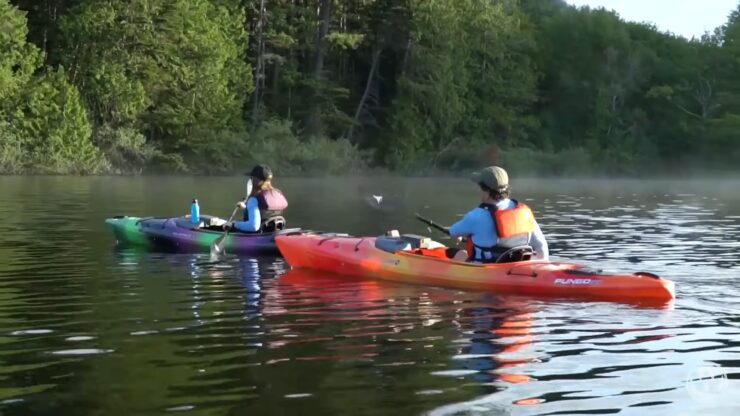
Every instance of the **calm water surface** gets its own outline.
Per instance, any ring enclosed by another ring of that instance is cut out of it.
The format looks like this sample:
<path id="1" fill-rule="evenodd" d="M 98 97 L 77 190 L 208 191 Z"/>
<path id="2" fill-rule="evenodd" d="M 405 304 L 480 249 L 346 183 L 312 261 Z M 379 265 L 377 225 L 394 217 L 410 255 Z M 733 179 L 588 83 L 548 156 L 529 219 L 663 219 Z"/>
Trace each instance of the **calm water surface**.
<path id="1" fill-rule="evenodd" d="M 228 257 L 218 263 L 209 263 L 207 255 L 160 253 L 118 247 L 102 221 L 112 215 L 185 215 L 191 198 L 198 197 L 203 212 L 227 217 L 243 188 L 243 178 L 0 178 L 0 415 L 118 415 L 184 413 L 198 415 L 314 414 L 549 415 L 575 414 L 738 415 L 740 408 L 740 181 L 585 181 L 521 180 L 514 183 L 516 195 L 534 207 L 556 259 L 577 261 L 608 269 L 656 272 L 677 282 L 678 300 L 664 307 L 649 308 L 611 303 L 540 300 L 291 271 L 280 257 Z M 376 235 L 390 228 L 427 235 L 431 232 L 410 217 L 417 211 L 449 224 L 477 202 L 478 190 L 464 179 L 285 179 L 276 181 L 289 196 L 291 226 Z M 373 206 L 371 194 L 384 195 L 382 206 Z"/>

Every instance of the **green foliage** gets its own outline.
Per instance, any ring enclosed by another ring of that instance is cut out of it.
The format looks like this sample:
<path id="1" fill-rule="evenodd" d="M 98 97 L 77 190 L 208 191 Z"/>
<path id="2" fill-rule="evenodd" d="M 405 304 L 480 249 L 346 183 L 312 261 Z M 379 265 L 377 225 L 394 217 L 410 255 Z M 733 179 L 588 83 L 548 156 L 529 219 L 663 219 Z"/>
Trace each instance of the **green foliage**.
<path id="1" fill-rule="evenodd" d="M 309 173 L 318 174 L 346 173 L 364 168 L 366 156 L 347 140 L 331 140 L 326 138 L 312 137 L 302 140 L 296 137 L 288 123 L 284 121 L 271 120 L 261 125 L 255 132 L 249 148 L 249 155 L 246 159 L 247 165 L 257 163 L 266 163 L 283 174 Z"/>
<path id="2" fill-rule="evenodd" d="M 188 171 L 215 174 L 222 174 L 232 172 L 239 169 L 243 169 L 243 159 L 249 151 L 248 134 L 244 131 L 225 129 L 215 131 L 211 130 L 203 130 L 199 128 L 194 130 L 188 144 L 188 151 L 181 153 Z"/>
<path id="3" fill-rule="evenodd" d="M 410 173 L 466 170 L 483 164 L 502 163 L 518 174 L 558 174 L 593 173 L 633 175 L 656 169 L 679 169 L 687 165 L 715 169 L 734 168 L 740 151 L 740 6 L 731 13 L 726 24 L 694 41 L 659 32 L 653 26 L 622 21 L 616 14 L 602 9 L 574 8 L 562 0 L 371 0 L 355 2 L 271 0 L 142 0 L 17 2 L 26 12 L 0 1 L 0 172 L 92 173 L 108 171 L 117 173 L 162 172 L 230 173 L 253 161 L 271 163 L 282 172 L 336 172 L 366 168 L 372 154 L 374 164 Z M 502 149 L 495 159 L 486 152 L 493 147 Z"/>
<path id="4" fill-rule="evenodd" d="M 0 114 L 13 100 L 22 88 L 31 78 L 34 72 L 40 63 L 40 55 L 38 49 L 34 45 L 27 42 L 26 37 L 28 32 L 25 14 L 10 4 L 8 0 L 0 0 Z"/>
<path id="5" fill-rule="evenodd" d="M 443 148 L 458 135 L 464 135 L 470 143 L 493 142 L 515 146 L 524 141 L 536 126 L 535 120 L 528 114 L 536 98 L 535 92 L 537 76 L 531 56 L 534 51 L 534 39 L 527 27 L 521 24 L 523 15 L 505 3 L 475 0 L 465 0 L 456 3 L 434 2 L 419 2 L 415 9 L 409 68 L 401 77 L 398 95 L 392 106 L 391 132 L 384 146 L 385 163 L 398 168 L 417 151 L 435 151 Z"/>
<path id="6" fill-rule="evenodd" d="M 383 162 L 394 168 L 401 168 L 405 159 L 413 157 L 415 152 L 432 150 L 453 139 L 453 134 L 465 115 L 465 87 L 468 82 L 468 74 L 464 65 L 468 52 L 464 46 L 455 41 L 464 37 L 462 17 L 454 3 L 421 0 L 415 3 L 410 40 L 410 54 L 408 66 L 399 79 L 398 95 L 391 106 L 390 134 L 386 136 L 382 148 Z"/>
<path id="7" fill-rule="evenodd" d="M 523 14 L 514 10 L 507 11 L 508 7 L 504 2 L 481 2 L 474 0 L 467 0 L 467 7 L 463 9 L 467 23 L 465 44 L 470 45 L 469 60 L 465 65 L 469 70 L 466 105 L 466 115 L 462 129 L 466 136 L 476 142 L 492 142 L 511 147 L 526 145 L 530 135 L 536 130 L 537 122 L 531 115 L 532 106 L 536 100 L 537 75 L 532 57 L 537 52 L 531 28 L 521 22 L 526 19 Z"/>
<path id="8" fill-rule="evenodd" d="M 24 147 L 24 142 L 13 130 L 7 122 L 0 121 L 0 174 L 19 174 L 24 172 L 24 164 L 27 158 L 26 151 Z"/>
<path id="9" fill-rule="evenodd" d="M 597 174 L 613 174 L 612 166 L 598 165 L 590 150 L 580 147 L 564 149 L 558 151 L 535 149 L 527 147 L 521 147 L 498 151 L 492 151 L 495 147 L 481 143 L 467 142 L 459 138 L 451 143 L 453 145 L 440 152 L 420 152 L 414 158 L 406 160 L 401 172 L 419 174 L 438 174 L 442 172 L 450 172 L 469 173 L 472 167 L 484 166 L 494 164 L 505 166 L 511 175 L 522 176 L 574 176 L 592 173 Z"/>
<path id="10" fill-rule="evenodd" d="M 27 85 L 23 94 L 22 103 L 16 110 L 14 114 L 15 127 L 19 136 L 24 138 L 24 146 L 29 156 L 25 162 L 25 167 L 29 170 L 45 173 L 83 174 L 96 173 L 103 169 L 104 160 L 100 151 L 90 142 L 91 128 L 77 88 L 68 82 L 65 70 L 61 66 L 58 70 L 45 73 Z"/>
<path id="11" fill-rule="evenodd" d="M 149 163 L 157 156 L 161 156 L 160 152 L 151 145 L 146 143 L 146 139 L 138 130 L 128 127 L 124 127 L 114 128 L 109 124 L 105 124 L 97 128 L 93 133 L 93 142 L 104 154 L 110 170 L 117 173 L 141 173 Z"/>
<path id="12" fill-rule="evenodd" d="M 364 36 L 363 34 L 351 33 L 339 33 L 335 32 L 328 35 L 326 39 L 332 47 L 343 49 L 351 49 L 353 50 L 357 48 L 363 40 Z"/>
<path id="13" fill-rule="evenodd" d="M 248 40 L 243 27 L 244 12 L 215 5 L 205 0 L 183 0 L 172 2 L 154 0 L 143 2 L 114 1 L 102 3 L 91 1 L 82 2 L 63 19 L 62 28 L 66 41 L 66 62 L 72 69 L 98 122 L 137 127 L 163 152 L 192 153 L 202 141 L 212 138 L 207 134 L 242 128 L 242 106 L 252 87 L 248 64 L 244 60 L 244 49 L 240 46 Z"/>

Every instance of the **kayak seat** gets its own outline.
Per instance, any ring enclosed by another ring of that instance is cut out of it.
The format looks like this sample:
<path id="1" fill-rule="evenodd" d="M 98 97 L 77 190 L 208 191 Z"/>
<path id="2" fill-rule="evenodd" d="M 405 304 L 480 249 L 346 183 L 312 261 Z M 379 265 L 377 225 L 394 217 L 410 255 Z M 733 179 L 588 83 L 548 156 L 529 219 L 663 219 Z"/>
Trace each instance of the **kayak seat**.
<path id="1" fill-rule="evenodd" d="M 532 256 L 534 255 L 534 251 L 532 247 L 527 245 L 522 245 L 511 248 L 499 255 L 494 263 L 506 263 L 513 262 L 526 261 L 531 260 Z"/>
<path id="2" fill-rule="evenodd" d="M 265 221 L 262 226 L 261 232 L 265 232 L 268 233 L 278 231 L 285 229 L 286 221 L 284 217 L 280 216 L 274 216 Z"/>
<path id="3" fill-rule="evenodd" d="M 225 221 L 217 217 L 209 215 L 201 215 L 199 224 L 192 224 L 189 217 L 179 217 L 175 219 L 175 223 L 177 227 L 182 228 L 194 230 L 200 229 L 205 230 L 210 230 L 219 231 L 223 230 L 223 224 Z"/>
<path id="4" fill-rule="evenodd" d="M 381 250 L 393 253 L 400 251 L 409 251 L 417 249 L 428 249 L 431 242 L 431 239 L 427 237 L 411 234 L 403 234 L 399 236 L 389 236 L 385 235 L 377 237 L 375 241 L 375 247 Z"/>
<path id="5" fill-rule="evenodd" d="M 270 234 L 275 232 L 280 231 L 285 229 L 286 221 L 283 216 L 276 216 L 268 219 L 262 224 L 261 228 L 257 231 L 246 231 L 238 229 L 234 227 L 230 228 L 229 232 L 237 234 Z"/>

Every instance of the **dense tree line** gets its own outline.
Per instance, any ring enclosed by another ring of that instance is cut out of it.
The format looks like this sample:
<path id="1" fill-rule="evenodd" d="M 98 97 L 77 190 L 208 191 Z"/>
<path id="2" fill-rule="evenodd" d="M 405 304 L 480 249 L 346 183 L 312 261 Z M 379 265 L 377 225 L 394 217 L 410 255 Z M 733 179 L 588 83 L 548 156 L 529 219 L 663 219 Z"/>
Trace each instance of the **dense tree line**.
<path id="1" fill-rule="evenodd" d="M 724 25 L 698 39 L 689 40 L 662 32 L 648 25 L 621 21 L 612 11 L 573 8 L 557 0 L 0 0 L 0 171 L 8 173 L 38 172 L 77 173 L 160 171 L 229 172 L 260 159 L 285 170 L 337 171 L 374 166 L 404 171 L 455 170 L 494 160 L 522 170 L 539 173 L 586 172 L 628 173 L 685 168 L 730 169 L 740 155 L 740 4 Z"/>

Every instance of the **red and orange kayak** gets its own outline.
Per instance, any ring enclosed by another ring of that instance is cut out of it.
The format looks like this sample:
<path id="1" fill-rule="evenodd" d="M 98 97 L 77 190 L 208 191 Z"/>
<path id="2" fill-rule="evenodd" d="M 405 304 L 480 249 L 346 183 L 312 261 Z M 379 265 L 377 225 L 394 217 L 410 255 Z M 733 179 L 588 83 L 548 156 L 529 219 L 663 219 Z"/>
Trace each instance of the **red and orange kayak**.
<path id="1" fill-rule="evenodd" d="M 376 237 L 354 237 L 342 235 L 311 233 L 295 233 L 276 236 L 277 247 L 293 268 L 314 269 L 349 276 L 371 277 L 400 282 L 532 296 L 579 298 L 633 302 L 667 302 L 675 298 L 674 283 L 650 273 L 640 272 L 630 274 L 608 273 L 586 266 L 577 264 L 534 260 L 506 263 L 482 264 L 457 261 L 438 255 L 439 250 L 401 249 L 393 252 L 376 248 Z"/>

